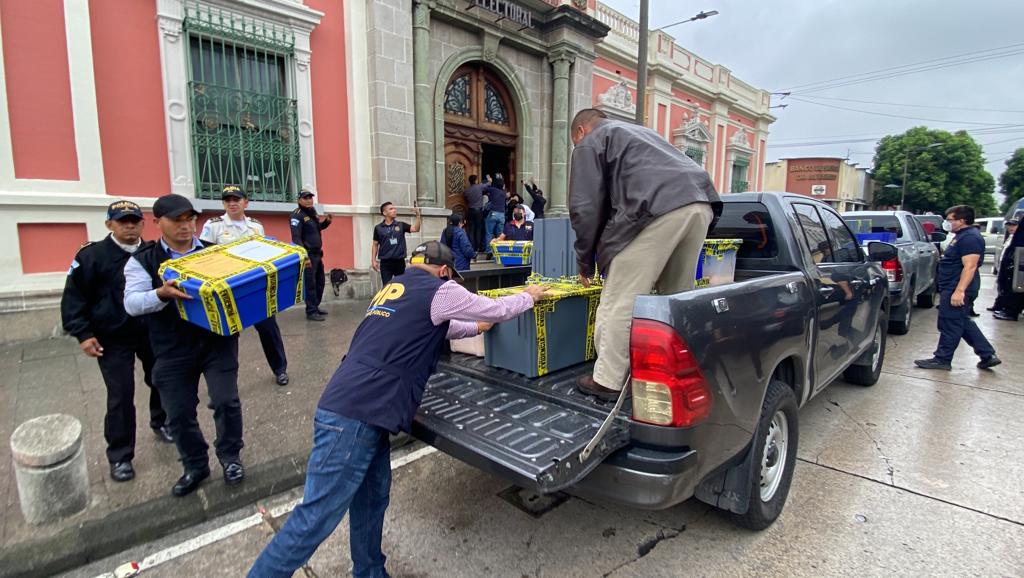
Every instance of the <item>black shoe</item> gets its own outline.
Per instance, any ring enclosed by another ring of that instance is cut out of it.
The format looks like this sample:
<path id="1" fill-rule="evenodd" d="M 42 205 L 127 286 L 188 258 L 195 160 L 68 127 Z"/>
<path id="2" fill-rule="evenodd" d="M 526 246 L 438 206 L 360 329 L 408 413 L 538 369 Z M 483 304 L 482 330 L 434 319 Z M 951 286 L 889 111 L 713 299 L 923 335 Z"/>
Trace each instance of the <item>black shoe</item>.
<path id="1" fill-rule="evenodd" d="M 201 482 L 210 476 L 210 471 L 208 468 L 203 470 L 196 470 L 186 471 L 184 475 L 176 482 L 172 489 L 172 494 L 177 497 L 183 497 L 195 491 L 200 486 Z"/>
<path id="2" fill-rule="evenodd" d="M 289 381 L 289 375 L 285 372 L 280 372 L 276 377 L 276 383 L 280 386 L 284 386 L 288 385 Z"/>
<path id="3" fill-rule="evenodd" d="M 110 477 L 116 482 L 125 482 L 131 480 L 135 477 L 135 473 L 131 461 L 123 461 L 119 462 L 113 463 L 110 466 Z"/>
<path id="4" fill-rule="evenodd" d="M 914 362 L 917 367 L 924 369 L 932 369 L 951 370 L 951 364 L 937 359 L 931 358 L 933 359 L 915 360 Z"/>
<path id="5" fill-rule="evenodd" d="M 993 316 L 995 319 L 1009 321 L 1018 321 L 1018 317 L 1012 314 L 1002 310 L 997 310 L 993 312 Z"/>
<path id="6" fill-rule="evenodd" d="M 222 464 L 224 475 L 223 475 L 226 485 L 232 486 L 240 483 L 244 480 L 245 474 L 243 465 L 238 461 Z"/>
<path id="7" fill-rule="evenodd" d="M 983 359 L 976 365 L 980 369 L 989 369 L 999 365 L 1002 363 L 1000 359 L 997 356 L 993 355 L 989 357 Z"/>
<path id="8" fill-rule="evenodd" d="M 317 313 L 320 315 L 325 316 L 329 315 L 329 312 L 326 311 L 318 308 Z"/>
<path id="9" fill-rule="evenodd" d="M 577 377 L 576 383 L 576 389 L 583 393 L 597 398 L 603 401 L 616 401 L 621 393 L 620 391 L 607 388 L 598 383 L 594 380 L 592 375 L 588 374 Z"/>
<path id="10" fill-rule="evenodd" d="M 995 307 L 989 307 L 985 310 L 992 312 L 992 311 L 996 311 Z"/>
<path id="11" fill-rule="evenodd" d="M 154 434 L 162 441 L 166 443 L 174 443 L 174 439 L 168 426 L 164 425 L 153 429 Z"/>
<path id="12" fill-rule="evenodd" d="M 981 315 L 978 313 L 973 309 L 972 308 L 969 312 L 969 316 L 972 317 L 978 317 Z"/>
<path id="13" fill-rule="evenodd" d="M 314 313 L 310 315 L 307 315 L 307 320 L 312 321 L 322 322 L 326 320 L 326 317 L 322 315 L 319 313 Z"/>

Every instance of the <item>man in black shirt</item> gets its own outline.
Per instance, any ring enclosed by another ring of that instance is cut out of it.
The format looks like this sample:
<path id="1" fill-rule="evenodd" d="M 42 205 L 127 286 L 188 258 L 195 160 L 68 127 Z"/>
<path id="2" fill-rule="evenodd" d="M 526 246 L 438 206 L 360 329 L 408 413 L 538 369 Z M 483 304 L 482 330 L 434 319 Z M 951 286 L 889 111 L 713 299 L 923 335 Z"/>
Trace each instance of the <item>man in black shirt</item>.
<path id="1" fill-rule="evenodd" d="M 101 241 L 84 245 L 75 256 L 69 271 L 61 303 L 63 328 L 78 340 L 82 351 L 89 357 L 96 358 L 107 390 L 107 406 L 104 428 L 111 479 L 120 483 L 134 478 L 133 465 L 136 427 L 135 392 L 135 357 L 142 362 L 145 383 L 150 387 L 150 426 L 160 439 L 168 443 L 173 443 L 159 394 L 152 381 L 153 356 L 144 320 L 131 317 L 125 311 L 123 303 L 125 262 L 139 249 L 149 244 L 141 240 L 143 213 L 137 204 L 127 201 L 118 201 L 108 206 L 106 226 L 112 233 Z"/>
<path id="2" fill-rule="evenodd" d="M 371 250 L 371 262 L 374 269 L 380 272 L 383 285 L 387 285 L 393 277 L 403 274 L 405 270 L 405 260 L 407 251 L 405 238 L 406 234 L 419 232 L 422 224 L 422 218 L 421 211 L 418 207 L 414 208 L 416 219 L 415 225 L 396 220 L 397 208 L 390 202 L 384 202 L 379 209 L 383 219 L 374 229 Z"/>
<path id="3" fill-rule="evenodd" d="M 498 173 L 491 184 L 484 191 L 488 198 L 488 204 L 485 211 L 487 213 L 485 223 L 485 242 L 488 259 L 492 259 L 490 243 L 501 235 L 505 222 L 506 203 L 508 198 L 503 177 Z"/>
<path id="4" fill-rule="evenodd" d="M 484 243 L 484 219 L 485 215 L 484 204 L 484 191 L 488 185 L 482 183 L 478 183 L 478 179 L 477 175 L 469 175 L 469 181 L 470 185 L 464 193 L 467 204 L 468 212 L 468 221 L 469 237 L 474 249 L 478 252 L 485 252 Z"/>
<path id="5" fill-rule="evenodd" d="M 531 209 L 534 214 L 534 220 L 544 219 L 544 212 L 547 201 L 543 195 L 543 191 L 538 187 L 532 178 L 525 184 L 526 190 L 532 198 Z"/>
<path id="6" fill-rule="evenodd" d="M 303 281 L 306 315 L 308 320 L 323 322 L 327 313 L 320 306 L 325 286 L 325 277 L 323 261 L 323 244 L 321 231 L 329 227 L 332 221 L 332 215 L 328 213 L 321 222 L 314 205 L 314 193 L 306 189 L 301 189 L 298 200 L 298 207 L 291 214 L 290 223 L 292 242 L 307 249 L 309 266 L 305 268 Z"/>

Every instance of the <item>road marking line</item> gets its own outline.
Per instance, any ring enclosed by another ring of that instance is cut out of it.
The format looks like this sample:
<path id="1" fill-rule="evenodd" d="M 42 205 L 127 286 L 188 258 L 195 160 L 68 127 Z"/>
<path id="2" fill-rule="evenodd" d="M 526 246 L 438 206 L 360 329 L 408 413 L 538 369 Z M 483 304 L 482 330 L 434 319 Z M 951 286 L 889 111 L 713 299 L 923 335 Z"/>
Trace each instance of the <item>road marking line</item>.
<path id="1" fill-rule="evenodd" d="M 145 558 L 139 563 L 140 573 L 240 533 L 263 522 L 264 518 L 261 514 L 257 513 L 239 520 L 225 525 L 150 555 Z M 437 452 L 436 448 L 427 446 L 391 461 L 391 469 L 395 470 Z M 271 517 L 277 518 L 289 513 L 301 502 L 301 497 L 271 509 L 269 513 Z M 115 578 L 113 571 L 99 575 L 95 578 Z"/>

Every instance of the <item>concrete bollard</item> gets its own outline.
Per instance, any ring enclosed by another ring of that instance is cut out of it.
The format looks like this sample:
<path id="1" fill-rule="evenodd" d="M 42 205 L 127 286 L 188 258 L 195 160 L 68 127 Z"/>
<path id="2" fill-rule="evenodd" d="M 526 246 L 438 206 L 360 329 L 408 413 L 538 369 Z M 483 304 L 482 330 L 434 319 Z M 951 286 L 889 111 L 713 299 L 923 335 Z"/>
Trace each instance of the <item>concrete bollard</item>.
<path id="1" fill-rule="evenodd" d="M 21 509 L 26 520 L 37 525 L 55 521 L 81 511 L 89 504 L 89 482 L 85 454 L 82 445 L 82 425 L 75 417 L 64 414 L 52 414 L 31 419 L 22 424 L 15 430 L 10 439 Z"/>

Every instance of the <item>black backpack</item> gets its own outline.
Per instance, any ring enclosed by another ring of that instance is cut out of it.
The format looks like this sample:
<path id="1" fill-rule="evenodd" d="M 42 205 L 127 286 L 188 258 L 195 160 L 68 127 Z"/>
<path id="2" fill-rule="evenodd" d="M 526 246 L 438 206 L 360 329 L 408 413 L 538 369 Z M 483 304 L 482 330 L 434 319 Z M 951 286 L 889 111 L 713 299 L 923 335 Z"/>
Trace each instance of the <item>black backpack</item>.
<path id="1" fill-rule="evenodd" d="M 348 277 L 345 271 L 339 268 L 335 268 L 330 270 L 330 280 L 335 296 L 340 296 L 340 289 L 343 284 L 348 281 Z"/>

